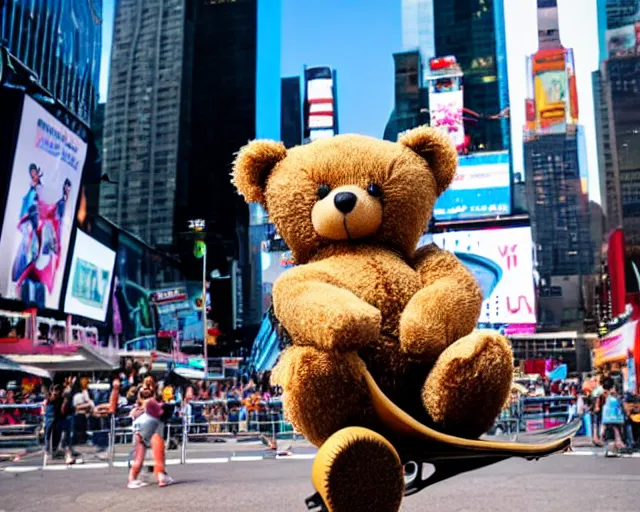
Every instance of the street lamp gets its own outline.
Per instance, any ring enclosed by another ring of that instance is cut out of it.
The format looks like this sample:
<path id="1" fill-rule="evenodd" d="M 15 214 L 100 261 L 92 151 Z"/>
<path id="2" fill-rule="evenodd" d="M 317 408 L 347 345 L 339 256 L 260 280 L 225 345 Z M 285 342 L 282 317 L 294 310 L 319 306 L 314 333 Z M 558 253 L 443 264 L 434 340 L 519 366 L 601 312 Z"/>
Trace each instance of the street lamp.
<path id="1" fill-rule="evenodd" d="M 203 259 L 202 276 L 202 310 L 203 332 L 203 352 L 204 362 L 205 382 L 208 382 L 208 346 L 207 333 L 208 335 L 207 322 L 206 279 L 207 277 L 206 272 L 207 250 L 204 230 L 206 226 L 205 220 L 201 219 L 189 220 L 189 229 L 193 232 L 200 233 L 204 236 L 197 238 L 194 244 L 194 257 Z"/>

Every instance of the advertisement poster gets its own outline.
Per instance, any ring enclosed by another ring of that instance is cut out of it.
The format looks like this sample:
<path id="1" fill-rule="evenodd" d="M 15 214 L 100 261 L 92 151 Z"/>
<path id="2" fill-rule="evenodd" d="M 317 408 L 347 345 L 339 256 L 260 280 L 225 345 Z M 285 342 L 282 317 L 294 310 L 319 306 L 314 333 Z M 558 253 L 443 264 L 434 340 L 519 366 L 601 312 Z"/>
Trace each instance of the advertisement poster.
<path id="1" fill-rule="evenodd" d="M 546 71 L 535 76 L 535 101 L 538 118 L 538 125 L 542 133 L 562 133 L 566 132 L 566 121 L 568 94 L 567 87 L 567 76 L 565 71 L 557 70 L 552 71 Z"/>
<path id="2" fill-rule="evenodd" d="M 80 230 L 77 231 L 69 277 L 69 282 L 65 298 L 64 309 L 65 314 L 72 314 L 93 319 L 101 322 L 105 321 L 111 294 L 111 285 L 115 262 L 116 253 Z"/>
<path id="3" fill-rule="evenodd" d="M 632 321 L 613 331 L 597 341 L 596 346 L 593 351 L 593 364 L 595 368 L 607 363 L 626 361 L 629 352 L 633 351 L 637 332 L 638 321 Z"/>
<path id="4" fill-rule="evenodd" d="M 535 296 L 533 276 L 533 249 L 530 227 L 472 231 L 450 232 L 423 236 L 419 245 L 434 243 L 441 248 L 454 253 L 462 263 L 466 265 L 479 282 L 485 298 L 479 322 L 504 325 L 517 324 L 536 324 L 535 305 Z"/>
<path id="5" fill-rule="evenodd" d="M 25 97 L 23 111 L 0 241 L 0 294 L 5 298 L 21 300 L 34 304 L 39 308 L 59 309 L 62 281 L 68 254 L 68 248 L 87 148 L 83 141 L 29 97 Z"/>
<path id="6" fill-rule="evenodd" d="M 444 221 L 502 216 L 511 214 L 511 191 L 510 180 L 509 151 L 504 152 L 484 153 L 460 157 L 458 169 L 454 180 L 448 189 L 436 201 L 434 209 L 434 217 L 436 221 Z"/>
<path id="7" fill-rule="evenodd" d="M 636 0 L 607 0 L 606 13 L 606 22 L 607 22 L 605 35 L 606 43 L 606 54 L 610 57 L 636 55 L 640 55 L 640 3 Z"/>
<path id="8" fill-rule="evenodd" d="M 464 146 L 465 141 L 465 137 L 462 112 L 463 106 L 463 90 L 443 92 L 429 93 L 430 125 L 433 127 L 439 127 L 447 131 L 450 135 L 456 147 Z"/>

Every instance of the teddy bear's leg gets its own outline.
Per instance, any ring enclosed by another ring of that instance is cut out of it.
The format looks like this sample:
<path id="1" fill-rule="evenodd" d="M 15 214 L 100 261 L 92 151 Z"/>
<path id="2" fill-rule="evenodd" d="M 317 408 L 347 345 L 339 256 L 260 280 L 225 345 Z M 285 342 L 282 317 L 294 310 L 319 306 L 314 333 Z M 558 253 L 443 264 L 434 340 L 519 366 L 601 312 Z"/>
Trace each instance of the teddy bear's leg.
<path id="1" fill-rule="evenodd" d="M 505 404 L 510 392 L 513 375 L 513 356 L 508 340 L 496 332 L 490 331 L 475 331 L 454 343 L 441 354 L 426 380 L 422 392 L 423 403 L 431 417 L 442 431 L 454 435 L 471 438 L 477 438 L 489 429 Z"/>
<path id="2" fill-rule="evenodd" d="M 341 354 L 319 350 L 309 346 L 297 346 L 293 345 L 284 351 L 272 373 L 271 383 L 283 387 L 283 403 L 286 416 L 295 428 L 316 446 L 322 445 L 333 433 L 347 426 L 366 426 L 373 416 L 369 393 L 364 380 L 364 364 L 356 353 Z"/>
<path id="3" fill-rule="evenodd" d="M 338 431 L 327 440 L 317 453 L 312 470 L 312 483 L 323 498 L 330 512 L 398 512 L 404 492 L 404 473 L 401 461 L 394 447 L 382 436 L 368 429 L 359 427 L 350 427 Z"/>

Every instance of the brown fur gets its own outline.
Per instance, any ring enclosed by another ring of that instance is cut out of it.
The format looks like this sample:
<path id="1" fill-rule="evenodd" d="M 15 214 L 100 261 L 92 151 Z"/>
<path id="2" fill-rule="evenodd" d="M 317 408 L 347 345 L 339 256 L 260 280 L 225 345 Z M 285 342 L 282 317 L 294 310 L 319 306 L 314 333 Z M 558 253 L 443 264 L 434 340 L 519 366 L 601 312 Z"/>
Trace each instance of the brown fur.
<path id="1" fill-rule="evenodd" d="M 340 135 L 286 151 L 279 142 L 254 141 L 240 151 L 233 172 L 235 184 L 248 201 L 261 201 L 292 252 L 298 266 L 285 272 L 273 285 L 274 312 L 295 343 L 283 353 L 271 379 L 284 388 L 285 409 L 296 428 L 318 446 L 342 427 L 359 425 L 377 429 L 360 369 L 363 362 L 392 401 L 424 421 L 430 420 L 446 432 L 477 437 L 496 417 L 509 392 L 512 375 L 512 357 L 507 341 L 493 332 L 472 332 L 480 314 L 482 295 L 476 280 L 454 256 L 431 245 L 416 251 L 417 242 L 427 226 L 436 199 L 450 184 L 457 168 L 457 155 L 447 136 L 431 128 L 418 128 L 403 135 L 398 144 L 357 135 Z M 346 214 L 336 211 L 335 198 L 339 192 L 353 192 L 358 200 L 352 212 Z M 382 198 L 368 193 L 371 184 L 380 186 Z M 320 185 L 328 186 L 329 193 L 319 195 Z"/>

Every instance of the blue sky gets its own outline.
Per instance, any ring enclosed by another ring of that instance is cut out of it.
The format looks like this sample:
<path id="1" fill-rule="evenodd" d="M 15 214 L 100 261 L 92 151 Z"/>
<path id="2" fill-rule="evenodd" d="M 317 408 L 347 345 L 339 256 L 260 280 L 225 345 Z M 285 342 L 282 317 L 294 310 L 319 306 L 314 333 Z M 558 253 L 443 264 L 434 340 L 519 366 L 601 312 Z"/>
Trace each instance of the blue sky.
<path id="1" fill-rule="evenodd" d="M 401 50 L 401 0 L 282 0 L 282 32 L 281 77 L 301 75 L 304 65 L 329 65 L 338 71 L 338 113 L 341 133 L 354 132 L 381 137 L 394 104 L 394 70 L 392 54 Z M 103 29 L 103 46 L 100 91 L 100 101 L 106 101 L 107 94 L 109 59 L 112 39 L 114 0 L 104 0 Z"/>

